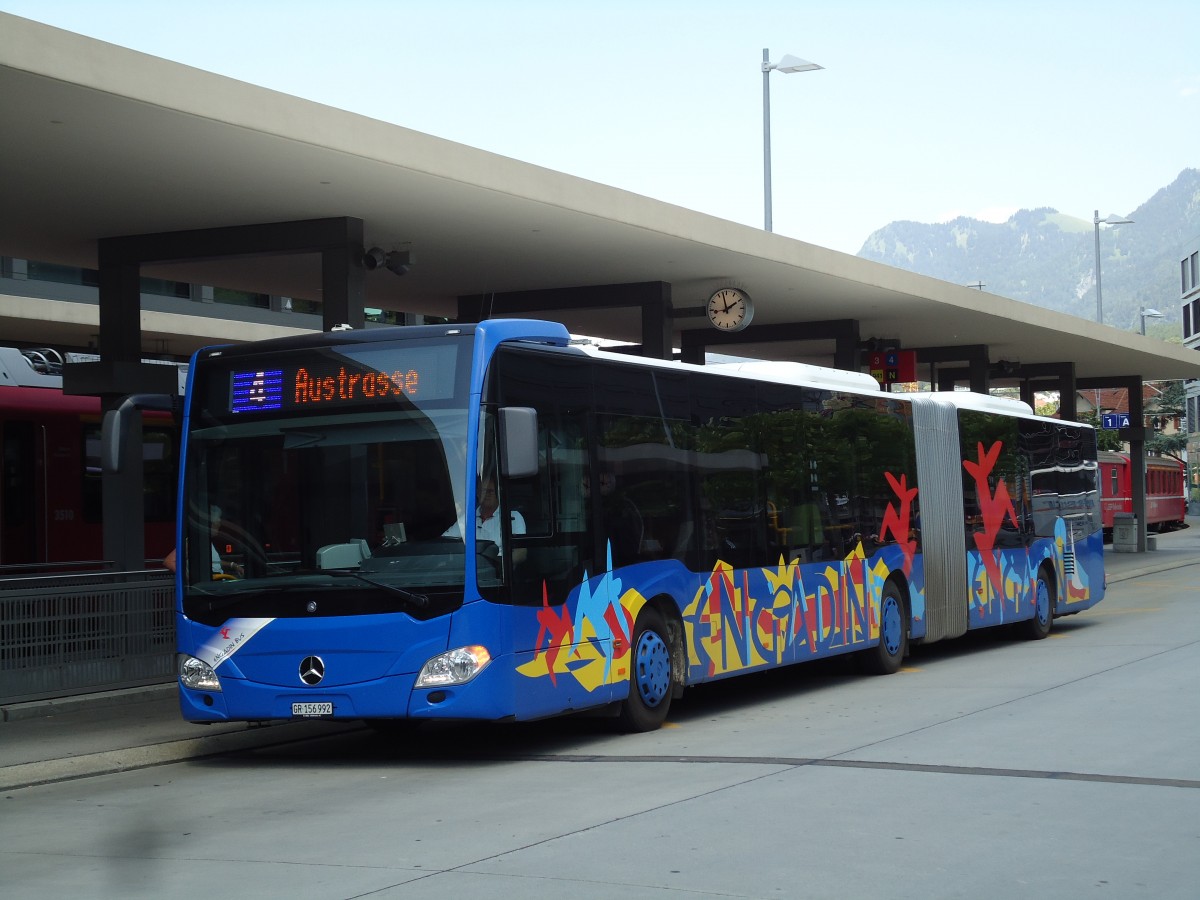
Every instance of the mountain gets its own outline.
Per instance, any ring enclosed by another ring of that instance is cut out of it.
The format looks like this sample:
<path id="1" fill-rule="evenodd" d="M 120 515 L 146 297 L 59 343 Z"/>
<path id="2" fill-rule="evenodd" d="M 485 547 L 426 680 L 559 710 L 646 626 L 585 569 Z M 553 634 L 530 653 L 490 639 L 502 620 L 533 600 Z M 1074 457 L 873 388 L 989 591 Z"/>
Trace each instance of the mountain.
<path id="1" fill-rule="evenodd" d="M 899 220 L 870 234 L 858 256 L 954 283 L 972 285 L 982 282 L 985 291 L 1093 320 L 1096 315 L 1095 282 L 1095 232 L 1093 222 L 1068 216 L 1050 208 L 1019 211 L 1004 223 L 989 223 L 965 217 L 934 225 Z M 1105 322 L 1116 327 L 1137 331 L 1141 306 L 1162 311 L 1172 334 L 1180 333 L 1180 261 L 1185 242 L 1200 234 L 1200 169 L 1185 169 L 1176 180 L 1127 215 L 1135 224 L 1100 228 L 1102 294 Z"/>

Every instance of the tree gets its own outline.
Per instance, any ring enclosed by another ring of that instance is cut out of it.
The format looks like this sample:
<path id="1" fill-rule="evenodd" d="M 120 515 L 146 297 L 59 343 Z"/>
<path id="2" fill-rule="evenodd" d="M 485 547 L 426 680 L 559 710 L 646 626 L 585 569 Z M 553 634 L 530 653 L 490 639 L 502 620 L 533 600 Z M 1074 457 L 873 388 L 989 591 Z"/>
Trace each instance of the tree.
<path id="1" fill-rule="evenodd" d="M 1181 417 L 1186 413 L 1185 385 L 1183 381 L 1156 382 L 1159 392 L 1156 397 L 1146 403 L 1145 411 L 1147 418 L 1162 420 Z M 1168 434 L 1156 429 L 1147 439 L 1145 444 L 1146 452 L 1181 459 L 1187 445 L 1187 434 L 1180 432 Z"/>
<path id="2" fill-rule="evenodd" d="M 1123 449 L 1123 444 L 1117 431 L 1113 429 L 1105 429 L 1101 427 L 1101 420 L 1098 413 L 1092 411 L 1079 415 L 1079 421 L 1091 425 L 1096 429 L 1098 450 L 1119 451 Z"/>

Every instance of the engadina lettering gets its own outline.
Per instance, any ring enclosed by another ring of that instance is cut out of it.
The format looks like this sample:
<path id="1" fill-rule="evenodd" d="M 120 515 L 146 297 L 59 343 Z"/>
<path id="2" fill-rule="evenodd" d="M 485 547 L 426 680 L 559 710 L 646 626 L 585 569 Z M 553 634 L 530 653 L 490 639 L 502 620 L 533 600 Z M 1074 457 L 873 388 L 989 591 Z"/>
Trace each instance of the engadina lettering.
<path id="1" fill-rule="evenodd" d="M 316 376 L 303 367 L 296 370 L 294 384 L 294 398 L 297 405 L 325 402 L 345 402 L 405 395 L 413 396 L 418 395 L 420 378 L 417 370 L 385 372 L 348 372 L 342 366 L 336 375 Z"/>

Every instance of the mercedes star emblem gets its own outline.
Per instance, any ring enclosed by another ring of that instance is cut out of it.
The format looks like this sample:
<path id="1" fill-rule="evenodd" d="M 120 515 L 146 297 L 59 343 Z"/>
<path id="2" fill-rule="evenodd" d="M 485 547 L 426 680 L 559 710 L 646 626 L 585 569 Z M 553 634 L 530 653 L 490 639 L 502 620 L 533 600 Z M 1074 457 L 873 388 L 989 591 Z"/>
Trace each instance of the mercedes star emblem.
<path id="1" fill-rule="evenodd" d="M 321 682 L 325 673 L 325 665 L 322 659 L 317 656 L 308 656 L 301 661 L 299 668 L 300 679 L 307 685 L 314 686 Z"/>

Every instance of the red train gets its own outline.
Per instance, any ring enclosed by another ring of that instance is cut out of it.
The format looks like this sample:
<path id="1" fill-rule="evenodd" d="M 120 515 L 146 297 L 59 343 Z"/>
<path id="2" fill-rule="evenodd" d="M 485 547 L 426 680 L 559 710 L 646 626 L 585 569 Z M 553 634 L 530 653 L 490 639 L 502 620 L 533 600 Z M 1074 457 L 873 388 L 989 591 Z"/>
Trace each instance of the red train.
<path id="1" fill-rule="evenodd" d="M 77 568 L 101 568 L 103 559 L 100 452 L 101 411 L 99 398 L 63 395 L 61 388 L 62 357 L 50 350 L 20 350 L 0 347 L 0 448 L 4 465 L 0 481 L 0 576 Z M 144 423 L 146 553 L 150 564 L 157 565 L 173 546 L 179 432 L 168 414 L 147 414 Z"/>
<path id="2" fill-rule="evenodd" d="M 1187 503 L 1185 485 L 1184 463 L 1170 457 L 1146 457 L 1146 526 L 1148 531 L 1161 532 L 1187 527 L 1186 520 Z M 1104 528 L 1107 533 L 1112 531 L 1115 513 L 1133 513 L 1129 454 L 1107 451 L 1098 453 L 1101 502 Z"/>

